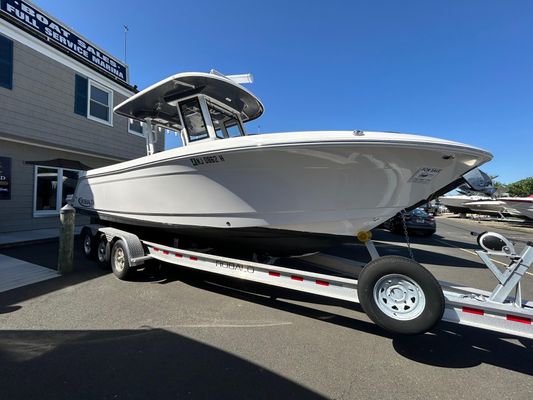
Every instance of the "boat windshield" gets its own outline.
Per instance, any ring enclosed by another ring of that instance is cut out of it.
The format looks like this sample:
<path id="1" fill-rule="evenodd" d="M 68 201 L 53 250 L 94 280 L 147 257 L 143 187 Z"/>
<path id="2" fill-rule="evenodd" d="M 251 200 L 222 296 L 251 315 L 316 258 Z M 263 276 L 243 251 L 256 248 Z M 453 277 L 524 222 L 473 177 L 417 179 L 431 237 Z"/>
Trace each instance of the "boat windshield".
<path id="1" fill-rule="evenodd" d="M 241 136 L 245 134 L 244 133 L 240 122 L 237 116 L 229 111 L 215 105 L 208 101 L 207 103 L 210 115 L 215 131 L 216 137 L 221 139 Z"/>
<path id="2" fill-rule="evenodd" d="M 190 143 L 198 140 L 204 139 L 209 137 L 205 121 L 203 117 L 199 101 L 197 97 L 195 97 L 179 103 L 180 110 Z"/>

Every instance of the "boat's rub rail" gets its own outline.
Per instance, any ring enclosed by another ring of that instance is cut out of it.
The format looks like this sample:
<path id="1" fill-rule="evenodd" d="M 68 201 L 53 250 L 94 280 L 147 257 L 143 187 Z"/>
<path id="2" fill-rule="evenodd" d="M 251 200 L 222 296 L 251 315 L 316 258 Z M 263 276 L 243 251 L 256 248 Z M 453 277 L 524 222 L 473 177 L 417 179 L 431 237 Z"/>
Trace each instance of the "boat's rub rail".
<path id="1" fill-rule="evenodd" d="M 125 173 L 148 167 L 152 167 L 184 159 L 203 157 L 209 155 L 242 152 L 257 149 L 302 147 L 317 146 L 347 146 L 345 145 L 392 147 L 413 147 L 441 151 L 460 152 L 471 155 L 475 157 L 485 156 L 488 160 L 492 159 L 492 155 L 487 151 L 471 147 L 452 144 L 440 143 L 426 143 L 415 141 L 407 141 L 403 140 L 399 141 L 387 140 L 366 139 L 361 141 L 347 140 L 335 140 L 329 141 L 325 140 L 300 142 L 289 142 L 269 143 L 257 142 L 252 145 L 222 148 L 218 150 L 210 148 L 200 152 L 190 152 L 174 156 L 168 157 L 166 152 L 158 153 L 152 156 L 146 157 L 147 162 L 140 164 L 127 165 L 120 169 L 116 168 L 117 164 L 110 167 L 104 167 L 94 170 L 88 171 L 86 177 L 90 178 L 101 177 L 118 173 Z M 121 163 L 124 164 L 129 164 L 134 162 L 137 160 Z M 183 147 L 182 149 L 188 149 L 192 147 Z"/>

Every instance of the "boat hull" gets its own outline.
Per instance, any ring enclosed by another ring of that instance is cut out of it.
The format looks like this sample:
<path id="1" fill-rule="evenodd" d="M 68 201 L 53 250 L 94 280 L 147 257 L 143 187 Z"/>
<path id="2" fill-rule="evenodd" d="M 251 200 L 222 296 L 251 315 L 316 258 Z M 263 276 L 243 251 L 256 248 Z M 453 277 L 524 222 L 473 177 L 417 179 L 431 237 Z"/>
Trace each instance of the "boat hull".
<path id="1" fill-rule="evenodd" d="M 466 204 L 469 203 L 476 202 L 485 199 L 485 197 L 477 196 L 470 196 L 460 195 L 458 196 L 444 196 L 439 198 L 439 202 L 448 208 L 449 212 L 460 214 L 465 214 L 473 212 L 471 207 Z"/>
<path id="2" fill-rule="evenodd" d="M 518 197 L 514 198 L 511 197 L 507 198 L 500 198 L 500 200 L 504 202 L 509 209 L 517 210 L 515 211 L 522 216 L 527 218 L 533 220 L 533 198 L 529 197 L 524 197 L 522 198 Z"/>
<path id="3" fill-rule="evenodd" d="M 103 220 L 155 227 L 194 236 L 210 236 L 214 231 L 217 238 L 246 236 L 250 228 L 261 228 L 260 240 L 268 236 L 282 238 L 288 236 L 279 232 L 290 232 L 303 237 L 325 238 L 329 235 L 338 237 L 340 241 L 377 226 L 401 210 L 425 199 L 479 164 L 489 159 L 490 155 L 479 150 L 432 143 L 400 143 L 392 141 L 358 141 L 347 135 L 345 139 L 326 142 L 309 140 L 292 143 L 275 142 L 271 143 L 257 142 L 253 145 L 214 149 L 202 153 L 203 146 L 198 146 L 197 152 L 172 151 L 103 169 L 91 171 L 80 180 L 73 200 L 75 206 L 82 211 L 96 214 Z M 317 247 L 314 243 L 306 251 Z"/>
<path id="4" fill-rule="evenodd" d="M 508 207 L 506 203 L 502 201 L 498 200 L 481 200 L 479 201 L 465 203 L 465 206 L 469 208 L 471 213 L 486 214 L 506 215 L 513 216 L 517 216 L 521 214 L 513 209 Z"/>

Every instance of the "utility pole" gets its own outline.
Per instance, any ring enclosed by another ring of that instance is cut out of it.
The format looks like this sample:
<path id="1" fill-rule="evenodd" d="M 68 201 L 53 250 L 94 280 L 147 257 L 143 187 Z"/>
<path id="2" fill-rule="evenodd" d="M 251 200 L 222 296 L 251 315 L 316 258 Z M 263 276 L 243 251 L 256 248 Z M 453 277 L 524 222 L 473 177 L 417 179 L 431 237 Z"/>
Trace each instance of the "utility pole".
<path id="1" fill-rule="evenodd" d="M 126 25 L 122 26 L 124 27 L 124 63 L 127 64 L 127 33 L 129 30 L 128 26 Z"/>

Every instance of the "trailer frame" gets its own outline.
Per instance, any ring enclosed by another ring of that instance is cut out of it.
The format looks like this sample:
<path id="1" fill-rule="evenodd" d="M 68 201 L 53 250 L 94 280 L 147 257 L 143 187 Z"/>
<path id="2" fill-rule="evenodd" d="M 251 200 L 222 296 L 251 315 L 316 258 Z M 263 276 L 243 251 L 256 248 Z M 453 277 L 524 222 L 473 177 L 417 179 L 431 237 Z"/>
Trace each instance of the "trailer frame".
<path id="1" fill-rule="evenodd" d="M 129 268 L 136 269 L 151 259 L 169 264 L 292 290 L 333 298 L 359 304 L 358 279 L 344 277 L 331 274 L 326 274 L 222 256 L 168 246 L 141 239 L 137 235 L 120 229 L 93 224 L 85 226 L 82 230 L 82 236 L 92 235 L 94 244 L 107 252 L 104 258 L 107 262 L 112 262 L 109 252 L 113 249 L 115 243 L 120 240 L 126 247 L 125 252 Z M 439 280 L 445 302 L 442 320 L 449 322 L 522 337 L 533 339 L 533 301 L 522 300 L 520 282 L 533 263 L 533 243 L 528 242 L 520 254 L 516 254 L 511 244 L 512 251 L 476 250 L 478 255 L 499 282 L 491 292 Z M 510 261 L 508 266 L 502 271 L 492 263 L 490 255 L 507 256 Z M 373 241 L 369 239 L 363 242 L 373 260 L 380 258 Z M 340 259 L 346 264 L 353 265 L 355 272 L 363 263 L 347 259 Z M 340 273 L 339 268 L 322 266 Z M 120 275 L 114 270 L 119 279 L 124 279 L 124 274 Z M 515 297 L 509 296 L 514 289 Z M 345 266 L 342 272 L 346 273 Z"/>

